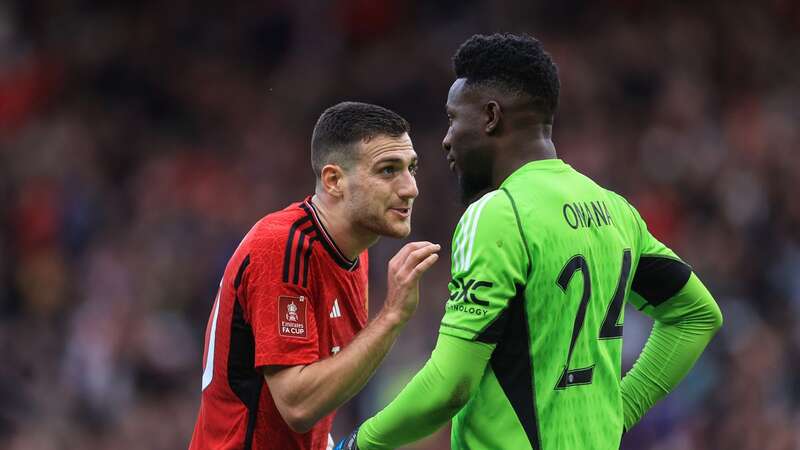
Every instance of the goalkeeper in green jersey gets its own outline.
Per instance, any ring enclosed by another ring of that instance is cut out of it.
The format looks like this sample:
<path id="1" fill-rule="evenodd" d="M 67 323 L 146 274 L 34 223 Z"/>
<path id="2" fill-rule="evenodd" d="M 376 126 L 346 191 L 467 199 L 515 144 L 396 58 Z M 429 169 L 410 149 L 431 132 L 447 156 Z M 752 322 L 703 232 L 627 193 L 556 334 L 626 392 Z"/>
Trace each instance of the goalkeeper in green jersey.
<path id="1" fill-rule="evenodd" d="M 446 108 L 450 126 L 442 144 L 452 170 L 457 174 L 464 199 L 470 203 L 456 228 L 452 244 L 450 292 L 437 343 L 428 362 L 390 404 L 340 443 L 338 448 L 367 450 L 396 448 L 430 434 L 452 419 L 452 449 L 476 449 L 617 450 L 623 431 L 635 425 L 647 410 L 672 390 L 688 372 L 723 321 L 719 307 L 690 267 L 650 233 L 637 211 L 621 196 L 600 186 L 557 158 L 551 135 L 559 94 L 558 70 L 538 40 L 528 36 L 497 34 L 473 36 L 459 48 L 453 59 L 456 79 L 449 91 Z M 655 320 L 648 342 L 631 371 L 621 377 L 622 332 L 626 300 Z"/>

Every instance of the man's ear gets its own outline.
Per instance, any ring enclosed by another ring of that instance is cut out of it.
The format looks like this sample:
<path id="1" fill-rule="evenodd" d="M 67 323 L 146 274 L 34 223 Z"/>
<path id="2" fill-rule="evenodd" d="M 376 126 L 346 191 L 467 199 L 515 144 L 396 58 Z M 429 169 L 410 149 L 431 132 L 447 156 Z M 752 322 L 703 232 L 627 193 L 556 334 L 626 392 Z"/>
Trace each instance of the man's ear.
<path id="1" fill-rule="evenodd" d="M 486 121 L 485 126 L 485 131 L 487 134 L 491 134 L 498 130 L 502 119 L 502 110 L 500 105 L 496 100 L 491 100 L 484 105 L 484 112 Z"/>
<path id="2" fill-rule="evenodd" d="M 320 178 L 320 184 L 324 192 L 334 197 L 341 197 L 343 194 L 344 172 L 340 165 L 329 164 L 322 167 Z"/>

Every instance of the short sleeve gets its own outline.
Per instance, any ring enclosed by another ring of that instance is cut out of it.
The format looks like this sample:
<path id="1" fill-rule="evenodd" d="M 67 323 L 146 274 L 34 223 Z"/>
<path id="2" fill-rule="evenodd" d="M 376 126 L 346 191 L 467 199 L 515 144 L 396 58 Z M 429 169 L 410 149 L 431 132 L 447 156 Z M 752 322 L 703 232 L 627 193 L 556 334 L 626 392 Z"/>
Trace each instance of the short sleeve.
<path id="1" fill-rule="evenodd" d="M 530 262 L 522 233 L 512 201 L 504 190 L 490 192 L 473 204 L 465 211 L 456 228 L 452 244 L 451 263 L 451 280 L 448 286 L 449 296 L 439 332 L 464 339 L 493 343 L 497 342 L 503 331 L 506 313 L 510 301 L 516 297 L 524 286 Z"/>
<path id="2" fill-rule="evenodd" d="M 270 365 L 296 365 L 310 363 L 319 360 L 319 350 L 314 301 L 311 290 L 289 281 L 284 281 L 282 264 L 283 256 L 263 249 L 263 247 L 274 248 L 279 247 L 261 245 L 250 253 L 250 263 L 244 274 L 239 292 L 246 299 L 245 314 L 252 328 L 255 348 L 255 367 Z"/>
<path id="3" fill-rule="evenodd" d="M 640 241 L 638 262 L 634 270 L 631 289 L 635 295 L 631 295 L 629 299 L 634 306 L 641 310 L 650 306 L 657 307 L 674 296 L 685 286 L 691 275 L 692 271 L 691 267 L 680 259 L 677 254 L 650 233 L 644 221 L 636 210 L 631 205 L 640 233 Z"/>

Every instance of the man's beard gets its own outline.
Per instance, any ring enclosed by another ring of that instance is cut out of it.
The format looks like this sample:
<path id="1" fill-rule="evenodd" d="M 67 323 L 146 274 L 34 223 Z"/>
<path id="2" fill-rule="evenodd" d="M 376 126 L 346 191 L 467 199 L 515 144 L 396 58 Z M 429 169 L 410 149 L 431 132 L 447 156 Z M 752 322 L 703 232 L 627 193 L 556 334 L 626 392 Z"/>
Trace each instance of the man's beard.
<path id="1" fill-rule="evenodd" d="M 475 146 L 462 152 L 461 157 L 456 169 L 461 196 L 461 200 L 465 206 L 475 201 L 484 193 L 489 191 L 493 185 L 492 178 L 494 167 L 494 162 L 493 153 L 488 149 L 482 146 Z"/>
<path id="2" fill-rule="evenodd" d="M 409 234 L 398 227 L 393 227 L 384 219 L 374 218 L 358 222 L 360 223 L 358 224 L 363 228 L 377 235 L 393 238 L 404 238 Z"/>
<path id="3" fill-rule="evenodd" d="M 490 171 L 485 169 L 484 172 L 468 174 L 462 173 L 458 175 L 458 180 L 460 192 L 461 200 L 465 206 L 470 204 L 479 198 L 484 193 L 488 191 L 492 185 Z"/>
<path id="4" fill-rule="evenodd" d="M 400 227 L 393 227 L 389 220 L 385 217 L 386 211 L 383 215 L 371 213 L 367 207 L 360 207 L 354 209 L 355 214 L 354 223 L 360 228 L 376 235 L 394 238 L 403 238 L 409 234 Z"/>

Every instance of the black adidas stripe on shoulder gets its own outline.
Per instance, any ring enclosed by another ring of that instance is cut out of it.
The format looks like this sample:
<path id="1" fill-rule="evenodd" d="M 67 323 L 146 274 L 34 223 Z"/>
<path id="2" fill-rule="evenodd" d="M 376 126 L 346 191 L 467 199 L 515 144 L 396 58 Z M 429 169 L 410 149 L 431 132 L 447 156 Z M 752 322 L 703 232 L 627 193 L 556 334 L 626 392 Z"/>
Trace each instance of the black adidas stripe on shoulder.
<path id="1" fill-rule="evenodd" d="M 284 254 L 282 278 L 283 282 L 307 287 L 308 277 L 308 262 L 310 258 L 313 243 L 318 240 L 317 231 L 310 217 L 306 216 L 299 219 L 293 223 L 289 231 Z"/>

